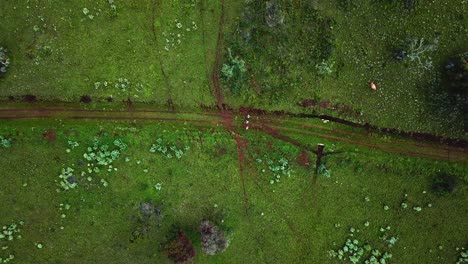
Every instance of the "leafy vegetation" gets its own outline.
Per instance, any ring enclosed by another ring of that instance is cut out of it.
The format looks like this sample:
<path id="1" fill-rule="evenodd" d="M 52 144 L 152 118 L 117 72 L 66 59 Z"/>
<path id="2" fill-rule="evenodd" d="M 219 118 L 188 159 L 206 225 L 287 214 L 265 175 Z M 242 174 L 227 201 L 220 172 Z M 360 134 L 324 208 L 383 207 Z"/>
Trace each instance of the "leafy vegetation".
<path id="1" fill-rule="evenodd" d="M 8 68 L 10 64 L 10 60 L 7 56 L 6 54 L 7 50 L 5 48 L 1 47 L 0 48 L 0 76 L 6 73 Z"/>
<path id="2" fill-rule="evenodd" d="M 245 83 L 246 79 L 245 74 L 247 71 L 245 64 L 245 61 L 241 59 L 237 56 L 233 57 L 231 50 L 232 49 L 228 49 L 229 59 L 227 63 L 223 65 L 221 71 L 223 77 L 227 84 L 230 88 L 232 93 L 239 94 L 241 90 L 245 87 Z"/>
<path id="3" fill-rule="evenodd" d="M 425 70 L 429 70 L 433 67 L 433 63 L 431 57 L 427 54 L 437 50 L 438 42 L 437 38 L 432 41 L 428 43 L 424 38 L 418 39 L 412 39 L 408 40 L 406 46 L 405 50 L 398 52 L 399 59 L 403 59 L 408 58 L 409 61 L 414 64 L 418 67 Z"/>
<path id="4" fill-rule="evenodd" d="M 151 153 L 155 153 L 158 152 L 165 156 L 166 158 L 170 159 L 175 156 L 178 159 L 182 158 L 183 154 L 184 156 L 184 151 L 188 151 L 190 148 L 189 146 L 185 146 L 184 145 L 183 150 L 178 148 L 176 145 L 172 145 L 165 143 L 164 142 L 162 138 L 158 138 L 157 140 L 156 138 L 156 143 L 151 146 L 150 151 Z"/>
<path id="5" fill-rule="evenodd" d="M 11 146 L 12 139 L 10 138 L 6 138 L 2 136 L 0 136 L 0 147 L 5 148 L 10 148 Z"/>
<path id="6" fill-rule="evenodd" d="M 457 262 L 455 263 L 457 264 L 468 263 L 468 250 L 467 250 L 460 252 L 460 256 Z"/>
<path id="7" fill-rule="evenodd" d="M 467 95 L 468 85 L 468 52 L 457 55 L 454 59 L 450 60 L 445 66 L 445 80 L 448 87 L 447 88 L 450 93 L 465 96 Z"/>
<path id="8" fill-rule="evenodd" d="M 260 164 L 262 173 L 266 173 L 267 171 L 273 175 L 268 177 L 270 178 L 269 183 L 272 184 L 279 183 L 281 180 L 281 176 L 285 176 L 290 177 L 292 172 L 292 170 L 290 169 L 288 160 L 284 158 L 280 158 L 279 160 L 275 161 L 271 159 L 266 155 L 263 155 L 263 157 L 257 157 L 256 160 L 257 163 Z"/>
<path id="9" fill-rule="evenodd" d="M 363 0 L 301 1 L 274 0 L 222 1 L 209 0 L 67 1 L 0 1 L 0 17 L 5 20 L 0 31 L 1 44 L 0 51 L 0 111 L 5 120 L 0 120 L 0 201 L 0 222 L 6 223 L 0 232 L 0 263 L 306 263 L 467 263 L 466 239 L 467 163 L 462 140 L 446 140 L 459 148 L 435 142 L 436 136 L 465 139 L 468 71 L 466 48 L 468 1 Z M 318 142 L 327 146 L 322 160 L 314 155 Z M 417 143 L 403 135 L 421 138 Z M 390 136 L 403 129 L 402 137 Z M 345 120 L 334 122 L 334 116 Z"/>
<path id="10" fill-rule="evenodd" d="M 10 248 L 12 241 L 16 240 L 20 240 L 22 237 L 21 232 L 21 228 L 24 224 L 24 221 L 20 221 L 17 223 L 14 222 L 9 225 L 4 225 L 0 234 L 0 242 L 1 248 L 0 263 L 10 263 L 8 262 L 15 260 L 14 249 L 13 252 Z M 9 248 L 11 253 L 6 256 L 3 255 Z"/>

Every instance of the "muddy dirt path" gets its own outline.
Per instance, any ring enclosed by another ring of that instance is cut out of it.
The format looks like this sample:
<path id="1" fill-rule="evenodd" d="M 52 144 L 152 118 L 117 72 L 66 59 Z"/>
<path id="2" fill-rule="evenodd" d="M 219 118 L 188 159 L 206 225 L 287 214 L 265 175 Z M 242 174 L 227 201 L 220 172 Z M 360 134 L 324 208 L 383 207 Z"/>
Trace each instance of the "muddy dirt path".
<path id="1" fill-rule="evenodd" d="M 341 135 L 351 139 L 356 139 L 359 141 L 371 141 L 376 144 L 380 146 L 388 146 L 390 147 L 394 145 L 393 141 L 384 140 L 374 136 L 372 132 L 365 131 L 365 133 L 358 133 L 336 128 L 330 128 L 322 126 L 299 121 L 280 119 L 272 119 L 268 118 L 262 121 L 275 126 L 290 128 L 295 128 L 298 130 L 316 132 L 318 131 L 322 133 L 339 136 Z M 463 155 L 467 154 L 467 150 L 461 147 L 452 147 L 444 145 L 440 145 L 436 146 L 412 140 L 405 140 L 407 141 L 400 140 L 401 145 L 405 144 L 407 148 L 411 148 L 422 149 L 425 151 L 431 152 L 448 153 L 456 155 L 463 154 Z"/>
<path id="2" fill-rule="evenodd" d="M 241 184 L 243 192 L 243 205 L 246 215 L 248 214 L 249 204 L 249 200 L 247 192 L 245 175 L 244 171 L 245 157 L 245 152 L 247 149 L 247 141 L 240 136 L 237 132 L 237 128 L 234 124 L 234 120 L 235 116 L 233 112 L 228 110 L 224 102 L 224 100 L 220 78 L 220 73 L 222 61 L 223 49 L 223 32 L 225 21 L 225 0 L 221 0 L 221 10 L 218 28 L 217 45 L 216 47 L 215 60 L 211 77 L 214 96 L 215 96 L 217 109 L 219 113 L 219 117 L 223 120 L 223 123 L 227 131 L 231 133 L 235 141 L 238 155 L 239 169 Z"/>
<path id="3" fill-rule="evenodd" d="M 465 154 L 453 153 L 442 151 L 437 154 L 433 153 L 425 152 L 424 149 L 413 150 L 405 149 L 398 145 L 390 146 L 375 144 L 364 141 L 360 141 L 349 139 L 343 137 L 319 133 L 315 132 L 305 131 L 300 130 L 291 128 L 271 126 L 255 126 L 254 128 L 267 133 L 272 136 L 283 141 L 288 142 L 301 148 L 307 150 L 312 150 L 310 147 L 295 140 L 280 134 L 280 132 L 288 132 L 303 135 L 323 138 L 331 140 L 338 141 L 355 145 L 367 147 L 380 150 L 408 155 L 413 156 L 429 158 L 442 160 L 459 161 L 468 161 L 468 155 Z"/>
<path id="4" fill-rule="evenodd" d="M 94 110 L 62 108 L 30 108 L 14 109 L 11 108 L 7 109 L 0 109 L 0 119 L 6 119 L 10 120 L 19 119 L 63 119 L 132 120 L 165 121 L 204 123 L 214 125 L 223 125 L 233 136 L 233 137 L 239 145 L 239 150 L 246 151 L 247 144 L 238 131 L 246 129 L 239 124 L 235 124 L 234 119 L 245 117 L 226 110 L 221 110 L 217 113 L 201 113 L 162 111 L 154 110 L 136 109 L 130 112 L 126 111 Z M 259 124 L 252 123 L 251 127 L 273 136 L 278 139 L 292 144 L 312 152 L 314 146 L 308 147 L 296 140 L 292 140 L 284 135 L 288 133 L 315 137 L 378 149 L 391 152 L 423 157 L 454 161 L 468 161 L 468 152 L 459 148 L 452 148 L 442 144 L 435 144 L 429 147 L 413 145 L 408 148 L 408 140 L 400 140 L 396 139 L 392 140 L 391 145 L 374 142 L 374 138 L 370 135 L 353 132 L 352 137 L 346 137 L 341 134 L 334 131 L 296 127 L 286 122 L 283 122 L 284 117 L 278 117 L 270 116 L 267 121 L 263 120 L 260 122 L 268 124 L 268 127 L 258 127 Z M 239 153 L 240 162 L 244 162 L 245 158 L 243 153 Z"/>

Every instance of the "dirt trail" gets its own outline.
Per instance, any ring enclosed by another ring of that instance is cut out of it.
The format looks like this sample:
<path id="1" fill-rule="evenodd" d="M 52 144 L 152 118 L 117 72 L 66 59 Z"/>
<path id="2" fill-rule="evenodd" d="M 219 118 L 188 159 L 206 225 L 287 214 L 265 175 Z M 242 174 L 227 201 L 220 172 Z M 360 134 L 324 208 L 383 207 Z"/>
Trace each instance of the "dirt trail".
<path id="1" fill-rule="evenodd" d="M 185 112 L 177 113 L 170 111 L 147 110 L 143 109 L 140 110 L 136 109 L 130 112 L 126 111 L 94 110 L 63 108 L 13 109 L 9 109 L 0 109 L 0 119 L 88 119 L 111 120 L 143 120 L 187 122 L 198 123 L 204 123 L 214 125 L 224 125 L 234 138 L 239 145 L 239 149 L 245 152 L 247 145 L 245 141 L 237 132 L 240 126 L 234 124 L 234 118 L 239 117 L 230 111 L 220 109 L 218 113 L 195 113 Z M 317 129 L 313 130 L 300 127 L 296 128 L 287 122 L 285 124 L 283 118 L 271 116 L 266 120 L 259 120 L 259 122 L 268 124 L 268 127 L 259 127 L 254 123 L 251 124 L 252 127 L 269 134 L 276 138 L 308 150 L 312 151 L 312 147 L 307 147 L 303 144 L 282 134 L 282 132 L 288 132 L 296 134 L 307 135 L 363 146 L 409 155 L 455 161 L 467 161 L 468 157 L 467 149 L 451 148 L 439 143 L 435 146 L 418 146 L 414 143 L 408 148 L 409 144 L 408 140 L 402 141 L 397 139 L 392 141 L 391 146 L 378 142 L 369 143 L 374 139 L 370 136 L 365 136 L 353 133 L 351 138 L 343 136 L 335 131 Z M 241 163 L 245 161 L 243 154 L 239 152 L 239 156 Z"/>
<path id="2" fill-rule="evenodd" d="M 215 60 L 211 77 L 215 99 L 219 117 L 223 120 L 223 123 L 227 131 L 231 133 L 236 143 L 238 156 L 240 179 L 241 177 L 241 184 L 243 192 L 243 204 L 246 215 L 248 212 L 249 204 L 249 200 L 246 188 L 246 181 L 244 171 L 245 156 L 244 152 L 247 148 L 247 143 L 237 132 L 234 123 L 234 115 L 232 111 L 229 111 L 224 102 L 224 96 L 223 98 L 221 83 L 219 74 L 221 69 L 223 50 L 223 31 L 225 20 L 225 0 L 221 0 L 221 11 L 219 23 Z"/>
<path id="3" fill-rule="evenodd" d="M 468 155 L 465 154 L 461 155 L 450 155 L 450 153 L 443 153 L 437 154 L 420 151 L 404 149 L 405 148 L 400 148 L 395 143 L 395 147 L 393 147 L 375 144 L 364 141 L 360 141 L 349 139 L 342 137 L 319 133 L 307 131 L 303 131 L 296 129 L 280 127 L 272 127 L 267 129 L 260 127 L 261 130 L 266 132 L 271 135 L 271 131 L 277 129 L 276 133 L 274 137 L 281 139 L 282 136 L 278 136 L 279 131 L 287 131 L 298 134 L 324 138 L 343 142 L 348 143 L 355 145 L 363 146 L 386 151 L 404 154 L 414 156 L 430 158 L 442 160 L 459 161 L 468 161 Z M 303 149 L 307 149 L 307 146 L 303 144 L 298 146 L 297 142 L 286 140 L 285 141 L 303 148 Z"/>
<path id="4" fill-rule="evenodd" d="M 274 124 L 277 126 L 287 127 L 291 128 L 291 125 L 300 127 L 301 128 L 312 128 L 312 131 L 317 131 L 317 129 L 325 132 L 328 134 L 332 134 L 336 135 L 339 134 L 352 137 L 357 138 L 361 141 L 367 141 L 371 139 L 375 142 L 376 140 L 378 141 L 379 145 L 393 145 L 393 142 L 389 142 L 381 140 L 377 140 L 376 137 L 372 137 L 372 135 L 369 131 L 365 134 L 352 132 L 336 128 L 329 128 L 322 126 L 312 124 L 308 123 L 291 120 L 277 119 L 266 119 L 270 124 Z M 452 147 L 448 146 L 440 145 L 436 147 L 432 145 L 426 144 L 423 142 L 418 142 L 413 140 L 406 142 L 407 147 L 414 147 L 419 149 L 423 149 L 428 151 L 439 152 L 443 151 L 447 152 L 451 152 L 453 154 L 466 154 L 467 150 L 460 147 Z"/>

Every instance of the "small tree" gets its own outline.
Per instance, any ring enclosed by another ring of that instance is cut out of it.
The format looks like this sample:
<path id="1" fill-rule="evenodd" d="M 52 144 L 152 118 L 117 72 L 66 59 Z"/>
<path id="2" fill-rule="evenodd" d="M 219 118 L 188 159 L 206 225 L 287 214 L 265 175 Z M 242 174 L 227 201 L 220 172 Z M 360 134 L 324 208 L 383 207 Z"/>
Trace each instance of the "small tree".
<path id="1" fill-rule="evenodd" d="M 231 91 L 236 94 L 240 92 L 244 84 L 245 80 L 245 74 L 247 70 L 245 65 L 245 61 L 239 58 L 238 56 L 234 57 L 230 48 L 228 49 L 229 59 L 226 64 L 223 64 L 221 71 L 223 79 L 228 83 L 229 83 L 231 87 Z"/>
<path id="2" fill-rule="evenodd" d="M 222 232 L 218 232 L 215 226 L 211 222 L 207 220 L 202 220 L 200 227 L 202 250 L 205 254 L 212 255 L 222 252 L 228 247 L 229 243 L 224 237 L 224 235 Z"/>
<path id="3" fill-rule="evenodd" d="M 182 230 L 179 230 L 169 241 L 164 247 L 164 252 L 168 258 L 175 262 L 173 263 L 181 264 L 190 262 L 194 258 L 196 254 L 191 242 Z"/>
<path id="4" fill-rule="evenodd" d="M 466 95 L 468 90 L 468 51 L 456 56 L 448 62 L 445 66 L 445 77 L 449 92 L 462 95 Z"/>
<path id="5" fill-rule="evenodd" d="M 1 47 L 0 48 L 0 76 L 6 73 L 7 71 L 8 66 L 9 68 L 10 61 L 6 54 L 7 50 L 5 48 Z"/>
<path id="6" fill-rule="evenodd" d="M 452 193 L 455 190 L 456 186 L 456 177 L 453 175 L 446 173 L 439 173 L 434 179 L 432 185 L 432 191 L 437 194 L 440 195 L 444 195 Z"/>

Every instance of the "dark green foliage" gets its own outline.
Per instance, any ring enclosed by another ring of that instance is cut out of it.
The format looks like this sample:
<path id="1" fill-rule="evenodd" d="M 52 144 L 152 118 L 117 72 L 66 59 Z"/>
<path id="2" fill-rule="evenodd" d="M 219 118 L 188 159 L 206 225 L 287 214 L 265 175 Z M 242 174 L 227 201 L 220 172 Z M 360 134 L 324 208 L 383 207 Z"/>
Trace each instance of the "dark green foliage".
<path id="1" fill-rule="evenodd" d="M 80 102 L 85 103 L 90 103 L 92 102 L 92 98 L 90 96 L 86 95 L 80 97 Z"/>
<path id="2" fill-rule="evenodd" d="M 6 54 L 7 50 L 2 47 L 0 47 L 0 76 L 6 73 L 7 71 L 8 66 L 9 68 L 10 61 Z"/>
<path id="3" fill-rule="evenodd" d="M 452 193 L 455 190 L 457 181 L 455 176 L 447 173 L 439 173 L 434 179 L 431 187 L 433 192 L 439 195 L 444 195 Z"/>
<path id="4" fill-rule="evenodd" d="M 223 78 L 227 84 L 229 84 L 231 90 L 234 94 L 238 94 L 245 85 L 246 78 L 244 74 L 248 71 L 245 66 L 245 61 L 239 58 L 238 56 L 234 57 L 232 54 L 231 49 L 228 49 L 229 56 L 229 60 L 223 66 L 221 70 Z"/>
<path id="5" fill-rule="evenodd" d="M 249 87 L 256 87 L 255 91 L 265 99 L 273 103 L 284 98 L 292 88 L 300 85 L 297 76 L 303 72 L 308 75 L 313 74 L 318 74 L 316 66 L 324 61 L 328 61 L 333 57 L 335 39 L 332 32 L 335 22 L 331 18 L 320 16 L 312 3 L 293 3 L 289 1 L 272 1 L 268 2 L 255 0 L 250 2 L 245 6 L 231 44 L 232 52 L 249 63 L 249 76 L 256 76 L 251 80 L 243 80 L 253 83 Z"/>
<path id="6" fill-rule="evenodd" d="M 0 136 L 0 147 L 3 148 L 9 148 L 11 147 L 11 143 L 12 139 L 3 137 L 4 136 Z"/>
<path id="7" fill-rule="evenodd" d="M 468 85 L 468 50 L 466 53 L 460 54 L 456 56 L 447 63 L 444 67 L 445 80 L 445 84 L 449 93 L 463 95 L 467 95 Z"/>

